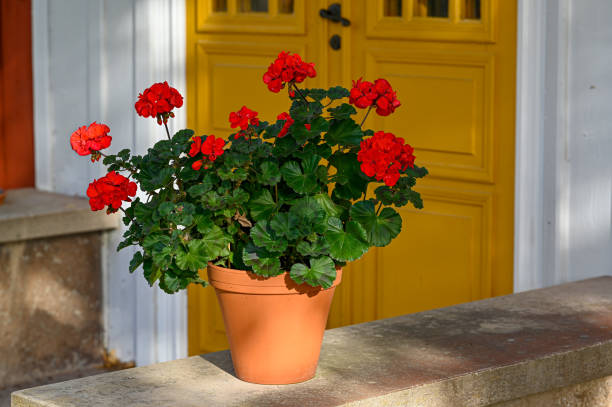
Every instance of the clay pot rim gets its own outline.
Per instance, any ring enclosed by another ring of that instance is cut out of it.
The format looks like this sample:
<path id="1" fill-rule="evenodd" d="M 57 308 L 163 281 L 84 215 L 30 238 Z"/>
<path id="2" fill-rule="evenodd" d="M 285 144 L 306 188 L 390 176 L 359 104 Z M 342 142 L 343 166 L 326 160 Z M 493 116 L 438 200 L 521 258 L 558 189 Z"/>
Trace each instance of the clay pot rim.
<path id="1" fill-rule="evenodd" d="M 245 270 L 232 269 L 215 265 L 209 262 L 208 265 L 208 279 L 211 285 L 216 289 L 231 292 L 250 294 L 267 294 L 284 295 L 303 294 L 314 295 L 323 290 L 321 287 L 313 287 L 307 284 L 296 284 L 289 276 L 289 272 L 285 272 L 277 276 L 266 278 Z M 324 290 L 328 290 L 334 288 L 341 282 L 342 274 L 342 268 L 336 265 L 337 276 L 331 287 Z"/>

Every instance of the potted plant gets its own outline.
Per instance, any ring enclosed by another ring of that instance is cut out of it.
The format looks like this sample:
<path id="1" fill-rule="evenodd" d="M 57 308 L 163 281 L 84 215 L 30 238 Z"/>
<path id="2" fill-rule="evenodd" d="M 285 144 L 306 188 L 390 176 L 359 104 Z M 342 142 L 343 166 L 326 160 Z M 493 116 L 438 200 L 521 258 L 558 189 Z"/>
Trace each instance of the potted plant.
<path id="1" fill-rule="evenodd" d="M 232 128 L 238 130 L 226 140 L 212 135 L 198 136 L 191 130 L 182 130 L 171 136 L 166 122 L 174 116 L 174 109 L 182 106 L 182 96 L 165 82 L 155 84 L 139 95 L 135 107 L 140 116 L 152 118 L 165 127 L 167 139 L 159 141 L 143 155 L 134 155 L 127 149 L 108 155 L 100 152 L 111 144 L 108 126 L 95 122 L 72 133 L 71 145 L 79 155 L 90 155 L 92 162 L 101 159 L 110 172 L 90 184 L 87 192 L 92 210 L 123 211 L 126 230 L 118 250 L 134 244 L 139 247 L 129 265 L 130 273 L 142 266 L 144 276 L 152 287 L 156 282 L 166 293 L 174 293 L 194 283 L 207 286 L 199 273 L 206 268 L 222 309 L 236 374 L 245 381 L 268 384 L 296 383 L 314 377 L 325 325 L 336 284 L 340 283 L 343 265 L 364 255 L 371 246 L 385 246 L 400 233 L 403 221 L 394 208 L 409 204 L 422 208 L 420 194 L 412 189 L 417 179 L 426 175 L 426 169 L 414 165 L 413 148 L 393 134 L 361 128 L 371 110 L 386 117 L 401 105 L 389 83 L 382 78 L 372 82 L 357 80 L 350 91 L 339 86 L 328 89 L 299 89 L 298 84 L 317 74 L 312 63 L 303 62 L 299 55 L 282 52 L 262 77 L 271 92 L 287 89 L 291 103 L 289 111 L 280 114 L 272 124 L 259 119 L 257 112 L 244 106 L 228 116 Z M 354 120 L 358 109 L 366 109 L 360 124 Z"/>

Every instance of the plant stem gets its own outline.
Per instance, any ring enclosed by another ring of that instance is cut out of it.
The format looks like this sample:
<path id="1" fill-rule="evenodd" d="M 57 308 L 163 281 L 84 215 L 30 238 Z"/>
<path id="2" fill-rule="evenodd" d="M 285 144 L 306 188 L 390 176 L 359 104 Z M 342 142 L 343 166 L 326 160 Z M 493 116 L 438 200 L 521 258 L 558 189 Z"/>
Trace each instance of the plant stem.
<path id="1" fill-rule="evenodd" d="M 295 83 L 292 83 L 293 88 L 296 90 L 306 105 L 307 107 L 309 104 L 309 103 L 306 99 L 306 98 L 301 91 L 297 86 Z"/>
<path id="2" fill-rule="evenodd" d="M 164 122 L 164 125 L 168 139 L 169 140 L 171 140 L 171 138 L 168 127 L 166 122 Z"/>
<path id="3" fill-rule="evenodd" d="M 377 207 L 376 215 L 378 215 L 383 205 L 382 201 L 381 201 L 378 208 Z"/>
<path id="4" fill-rule="evenodd" d="M 134 218 L 127 213 L 122 207 L 118 208 L 129 218 L 131 222 L 135 222 Z"/>
<path id="5" fill-rule="evenodd" d="M 373 107 L 372 104 L 368 109 L 360 125 L 360 127 L 363 127 L 363 125 L 365 122 L 369 114 Z"/>

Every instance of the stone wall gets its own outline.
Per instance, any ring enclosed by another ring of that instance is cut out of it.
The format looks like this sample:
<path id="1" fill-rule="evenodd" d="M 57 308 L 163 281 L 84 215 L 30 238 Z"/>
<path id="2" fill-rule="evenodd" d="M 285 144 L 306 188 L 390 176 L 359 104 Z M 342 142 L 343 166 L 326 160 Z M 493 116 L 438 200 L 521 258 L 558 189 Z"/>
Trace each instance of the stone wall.
<path id="1" fill-rule="evenodd" d="M 0 389 L 49 381 L 56 377 L 64 377 L 102 364 L 102 329 L 101 306 L 102 299 L 100 250 L 101 240 L 100 231 L 7 243 L 0 243 Z"/>

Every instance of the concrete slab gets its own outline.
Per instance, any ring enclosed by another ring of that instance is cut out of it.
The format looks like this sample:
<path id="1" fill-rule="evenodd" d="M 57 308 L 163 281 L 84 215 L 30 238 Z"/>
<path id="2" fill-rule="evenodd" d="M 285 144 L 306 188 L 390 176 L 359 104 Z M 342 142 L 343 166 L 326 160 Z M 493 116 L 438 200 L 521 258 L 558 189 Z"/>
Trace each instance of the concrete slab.
<path id="1" fill-rule="evenodd" d="M 6 198 L 4 203 L 0 208 L 0 243 L 19 241 L 45 237 L 95 231 L 115 228 L 119 225 L 120 219 L 119 214 L 107 215 L 104 211 L 92 212 L 86 199 L 41 191 L 31 188 L 25 188 L 6 191 Z"/>
<path id="2" fill-rule="evenodd" d="M 229 353 L 226 351 L 19 391 L 12 395 L 13 407 L 106 406 L 338 406 L 483 406 L 517 399 L 590 381 L 612 375 L 612 277 L 603 277 L 569 284 L 326 331 L 317 377 L 307 383 L 282 386 L 265 386 L 246 383 L 234 377 Z"/>

